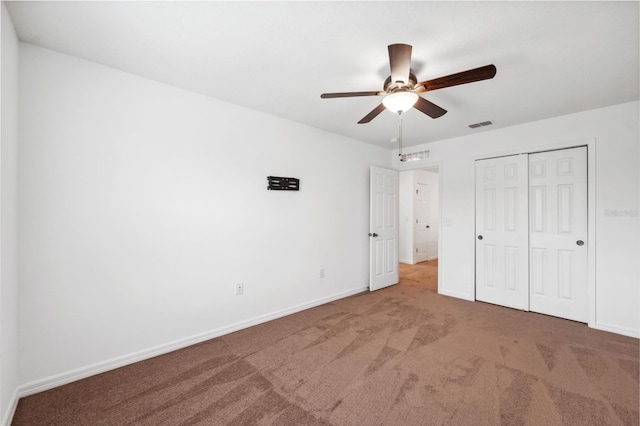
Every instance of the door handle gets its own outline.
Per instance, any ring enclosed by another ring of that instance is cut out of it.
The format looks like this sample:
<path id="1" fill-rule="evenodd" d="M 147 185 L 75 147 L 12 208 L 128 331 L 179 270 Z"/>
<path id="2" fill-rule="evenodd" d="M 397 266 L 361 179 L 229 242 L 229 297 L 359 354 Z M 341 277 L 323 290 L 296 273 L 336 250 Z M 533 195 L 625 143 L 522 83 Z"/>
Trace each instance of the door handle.
<path id="1" fill-rule="evenodd" d="M 477 239 L 478 237 L 478 240 L 482 240 L 483 238 L 483 236 L 482 235 L 478 235 Z"/>
<path id="2" fill-rule="evenodd" d="M 369 233 L 369 236 L 372 237 L 378 237 L 378 234 L 376 233 Z"/>
<path id="3" fill-rule="evenodd" d="M 583 246 L 584 245 L 584 241 L 580 240 L 579 240 L 575 243 L 579 246 Z"/>

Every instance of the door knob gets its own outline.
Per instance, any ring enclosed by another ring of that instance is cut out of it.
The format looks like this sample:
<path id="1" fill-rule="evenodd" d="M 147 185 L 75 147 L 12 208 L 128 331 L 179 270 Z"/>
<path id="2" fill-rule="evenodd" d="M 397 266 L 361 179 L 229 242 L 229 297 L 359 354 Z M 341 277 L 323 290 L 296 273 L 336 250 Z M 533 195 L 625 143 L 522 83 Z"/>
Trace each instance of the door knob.
<path id="1" fill-rule="evenodd" d="M 477 240 L 482 240 L 483 238 L 482 234 L 481 236 L 480 234 L 477 238 L 479 239 Z"/>
<path id="2" fill-rule="evenodd" d="M 579 240 L 575 243 L 579 246 L 583 246 L 584 245 L 584 241 L 580 240 Z"/>
<path id="3" fill-rule="evenodd" d="M 378 237 L 378 234 L 376 233 L 369 233 L 369 236 L 372 237 Z"/>
<path id="4" fill-rule="evenodd" d="M 430 228 L 430 226 L 428 225 L 426 225 L 426 228 Z"/>

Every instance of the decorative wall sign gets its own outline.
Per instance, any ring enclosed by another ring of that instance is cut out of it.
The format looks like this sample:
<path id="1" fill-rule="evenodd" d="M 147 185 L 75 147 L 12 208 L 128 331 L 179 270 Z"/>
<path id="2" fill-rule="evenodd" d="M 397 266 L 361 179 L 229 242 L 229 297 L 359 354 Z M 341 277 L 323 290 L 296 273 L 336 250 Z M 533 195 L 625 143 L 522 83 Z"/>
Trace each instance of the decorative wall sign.
<path id="1" fill-rule="evenodd" d="M 300 180 L 296 178 L 287 177 L 283 177 L 267 176 L 268 184 L 268 190 L 291 190 L 298 191 L 300 184 Z"/>

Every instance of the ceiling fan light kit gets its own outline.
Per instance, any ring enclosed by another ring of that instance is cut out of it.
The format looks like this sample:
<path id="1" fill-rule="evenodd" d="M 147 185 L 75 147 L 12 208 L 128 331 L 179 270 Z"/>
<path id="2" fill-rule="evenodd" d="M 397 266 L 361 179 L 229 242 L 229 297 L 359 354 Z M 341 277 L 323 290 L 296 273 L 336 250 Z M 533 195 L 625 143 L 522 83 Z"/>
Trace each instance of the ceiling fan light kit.
<path id="1" fill-rule="evenodd" d="M 419 96 L 415 92 L 407 91 L 399 91 L 386 96 L 382 102 L 385 108 L 393 112 L 400 114 L 405 111 L 414 106 L 418 100 Z"/>

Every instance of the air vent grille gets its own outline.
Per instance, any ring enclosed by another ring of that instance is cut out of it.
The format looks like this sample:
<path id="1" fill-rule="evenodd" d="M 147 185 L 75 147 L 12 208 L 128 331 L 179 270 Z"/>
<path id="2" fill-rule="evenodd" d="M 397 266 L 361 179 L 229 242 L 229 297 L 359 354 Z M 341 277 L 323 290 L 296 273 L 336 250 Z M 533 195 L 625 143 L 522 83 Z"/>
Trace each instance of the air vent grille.
<path id="1" fill-rule="evenodd" d="M 473 129 L 481 127 L 488 126 L 493 124 L 493 121 L 486 121 L 482 122 L 471 124 L 467 127 L 469 127 Z"/>
<path id="2" fill-rule="evenodd" d="M 423 150 L 425 151 L 420 151 L 411 153 L 401 154 L 400 157 L 400 161 L 403 162 L 408 162 L 419 161 L 424 160 L 430 158 L 430 151 L 428 150 Z"/>

